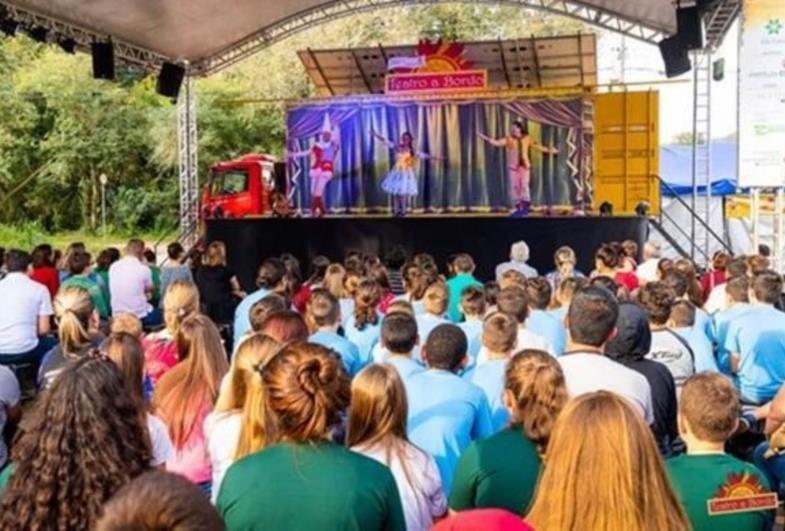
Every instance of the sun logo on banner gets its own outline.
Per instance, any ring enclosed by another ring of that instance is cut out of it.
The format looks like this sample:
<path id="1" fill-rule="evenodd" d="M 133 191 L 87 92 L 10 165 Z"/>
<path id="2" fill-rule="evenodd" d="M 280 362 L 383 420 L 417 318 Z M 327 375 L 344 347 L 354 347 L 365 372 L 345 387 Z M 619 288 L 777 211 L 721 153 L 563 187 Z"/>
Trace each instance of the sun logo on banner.
<path id="1" fill-rule="evenodd" d="M 766 30 L 769 35 L 779 35 L 783 25 L 779 18 L 773 18 L 775 19 L 770 19 L 766 25 Z"/>
<path id="2" fill-rule="evenodd" d="M 421 73 L 454 72 L 469 70 L 473 65 L 463 57 L 465 49 L 464 45 L 460 43 L 446 42 L 442 39 L 432 42 L 425 39 L 419 41 L 416 47 L 416 55 L 424 60 L 418 68 L 407 68 L 396 69 L 396 73 Z"/>
<path id="3" fill-rule="evenodd" d="M 766 492 L 766 490 L 760 482 L 759 477 L 751 474 L 747 471 L 740 473 L 730 473 L 727 477 L 725 483 L 721 485 L 714 497 L 717 498 L 730 498 L 750 496 Z"/>

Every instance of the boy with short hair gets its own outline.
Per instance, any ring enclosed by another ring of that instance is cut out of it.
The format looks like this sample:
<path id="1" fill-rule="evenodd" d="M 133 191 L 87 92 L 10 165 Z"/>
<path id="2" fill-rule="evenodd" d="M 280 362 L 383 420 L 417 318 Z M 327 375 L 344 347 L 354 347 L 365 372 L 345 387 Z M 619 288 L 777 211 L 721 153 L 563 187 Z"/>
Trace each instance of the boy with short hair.
<path id="1" fill-rule="evenodd" d="M 435 327 L 449 322 L 445 317 L 450 297 L 450 294 L 447 286 L 440 282 L 429 285 L 422 298 L 425 312 L 416 316 L 418 330 L 420 337 L 426 340 L 429 334 Z"/>
<path id="2" fill-rule="evenodd" d="M 730 323 L 724 347 L 730 354 L 731 370 L 738 375 L 740 392 L 742 401 L 753 404 L 762 404 L 772 399 L 785 380 L 785 314 L 773 307 L 782 294 L 783 282 L 779 274 L 770 270 L 753 277 L 750 290 L 751 308 Z"/>
<path id="3" fill-rule="evenodd" d="M 250 308 L 248 317 L 251 328 L 250 333 L 256 333 L 262 330 L 264 323 L 270 315 L 277 312 L 284 311 L 288 309 L 285 299 L 279 295 L 275 294 L 270 294 L 255 302 Z M 239 338 L 235 338 L 235 342 L 239 342 Z"/>
<path id="4" fill-rule="evenodd" d="M 409 406 L 407 429 L 410 441 L 433 456 L 441 476 L 445 494 L 449 495 L 455 468 L 462 452 L 475 440 L 490 436 L 492 429 L 488 401 L 481 389 L 456 375 L 465 366 L 467 343 L 465 335 L 456 325 L 442 324 L 433 329 L 421 351 L 427 370 L 412 376 L 404 382 Z"/>
<path id="5" fill-rule="evenodd" d="M 730 324 L 750 309 L 749 298 L 750 279 L 746 275 L 733 277 L 725 285 L 726 309 L 720 310 L 713 315 L 714 336 L 717 342 L 717 361 L 719 369 L 723 374 L 729 375 L 733 374 L 730 363 L 730 353 L 725 346 Z"/>
<path id="6" fill-rule="evenodd" d="M 89 277 L 91 257 L 87 252 L 74 252 L 69 257 L 67 266 L 71 276 L 61 284 L 61 288 L 72 286 L 77 286 L 86 290 L 89 294 L 94 307 L 98 313 L 101 320 L 105 321 L 109 319 L 110 315 L 110 308 L 103 291 L 97 283 Z"/>
<path id="7" fill-rule="evenodd" d="M 505 288 L 501 290 L 497 299 L 497 307 L 499 312 L 509 315 L 518 322 L 517 341 L 517 346 L 518 350 L 529 349 L 541 350 L 555 356 L 554 349 L 550 342 L 545 338 L 528 329 L 526 325 L 529 314 L 529 309 L 527 296 L 523 288 L 513 286 Z M 486 359 L 486 351 L 482 347 L 478 360 L 478 364 L 483 363 Z"/>
<path id="8" fill-rule="evenodd" d="M 726 293 L 729 280 L 741 277 L 748 278 L 748 266 L 745 257 L 734 257 L 729 263 L 726 269 L 726 276 L 727 282 L 717 285 L 712 289 L 704 306 L 706 310 L 709 314 L 714 314 L 717 312 L 728 309 L 728 302 L 726 297 Z"/>
<path id="9" fill-rule="evenodd" d="M 482 344 L 488 355 L 488 360 L 483 364 L 472 369 L 464 375 L 464 379 L 480 387 L 484 392 L 489 402 L 493 432 L 496 433 L 502 430 L 508 423 L 510 415 L 502 400 L 505 381 L 505 371 L 509 360 L 516 348 L 517 336 L 517 322 L 511 317 L 500 312 L 489 316 L 484 320 L 482 336 Z"/>
<path id="10" fill-rule="evenodd" d="M 672 306 L 669 319 L 666 326 L 677 334 L 689 344 L 694 356 L 694 368 L 696 373 L 707 371 L 712 372 L 718 372 L 713 346 L 711 342 L 702 331 L 698 330 L 694 327 L 696 316 L 696 307 L 688 300 L 679 300 Z"/>
<path id="11" fill-rule="evenodd" d="M 482 288 L 475 286 L 469 286 L 461 293 L 461 308 L 466 320 L 458 325 L 466 335 L 468 343 L 468 349 L 467 353 L 470 359 L 469 367 L 475 364 L 482 345 L 481 339 L 483 328 L 483 321 L 486 311 L 486 295 Z"/>
<path id="12" fill-rule="evenodd" d="M 648 315 L 652 338 L 650 351 L 645 358 L 662 363 L 667 366 L 674 378 L 677 388 L 677 397 L 683 384 L 695 372 L 694 359 L 694 354 L 688 343 L 680 336 L 668 328 L 667 324 L 670 317 L 671 309 L 676 301 L 676 297 L 673 291 L 662 282 L 649 282 L 639 290 L 639 302 Z"/>
<path id="13" fill-rule="evenodd" d="M 460 304 L 463 291 L 467 288 L 473 286 L 482 286 L 482 283 L 473 276 L 476 265 L 472 257 L 464 252 L 456 255 L 452 261 L 454 276 L 447 281 L 447 287 L 449 291 L 449 296 L 448 315 L 450 320 L 455 323 L 461 322 L 464 317 L 462 313 Z"/>
<path id="14" fill-rule="evenodd" d="M 692 376 L 684 383 L 679 406 L 678 421 L 679 433 L 687 448 L 687 453 L 667 461 L 666 465 L 674 490 L 695 530 L 727 531 L 768 529 L 773 517 L 773 511 L 730 511 L 710 514 L 711 500 L 724 498 L 730 501 L 740 496 L 752 496 L 770 492 L 770 485 L 765 476 L 754 466 L 726 454 L 724 450 L 725 443 L 736 430 L 741 409 L 737 392 L 729 380 L 718 373 L 703 373 Z"/>
<path id="15" fill-rule="evenodd" d="M 387 355 L 384 362 L 393 366 L 398 372 L 403 382 L 413 375 L 423 371 L 424 367 L 413 359 L 412 353 L 419 342 L 416 320 L 410 315 L 398 312 L 386 315 L 382 322 L 380 342 L 384 351 Z"/>
<path id="16" fill-rule="evenodd" d="M 317 330 L 309 338 L 309 342 L 321 345 L 336 352 L 340 356 L 345 369 L 349 375 L 353 376 L 362 369 L 363 365 L 358 347 L 338 333 L 341 322 L 340 307 L 338 300 L 328 291 L 320 288 L 312 291 L 307 306 L 307 318 Z"/>
<path id="17" fill-rule="evenodd" d="M 525 287 L 529 303 L 530 314 L 527 320 L 527 328 L 533 332 L 547 339 L 553 347 L 555 356 L 559 356 L 563 353 L 566 341 L 566 331 L 562 322 L 555 318 L 546 311 L 551 301 L 552 293 L 551 285 L 544 276 L 527 279 Z"/>
<path id="18" fill-rule="evenodd" d="M 668 272 L 665 276 L 662 282 L 674 292 L 676 300 L 690 300 L 689 293 L 689 282 L 687 276 L 680 271 L 675 269 Z M 710 341 L 714 341 L 712 324 L 710 315 L 700 308 L 696 307 L 696 313 L 694 327 L 705 334 Z"/>
<path id="19" fill-rule="evenodd" d="M 561 323 L 563 323 L 575 292 L 588 286 L 589 280 L 584 277 L 571 277 L 563 280 L 556 291 L 555 296 L 555 300 L 559 307 L 547 311 Z M 565 330 L 565 338 L 566 336 L 566 328 Z"/>

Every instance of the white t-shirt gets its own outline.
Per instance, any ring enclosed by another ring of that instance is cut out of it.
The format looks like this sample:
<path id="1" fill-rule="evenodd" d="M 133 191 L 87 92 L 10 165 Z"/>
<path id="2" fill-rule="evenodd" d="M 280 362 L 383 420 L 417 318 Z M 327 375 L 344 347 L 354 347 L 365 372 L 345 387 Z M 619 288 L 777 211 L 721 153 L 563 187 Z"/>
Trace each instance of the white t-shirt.
<path id="1" fill-rule="evenodd" d="M 685 381 L 695 373 L 694 360 L 694 355 L 686 342 L 673 331 L 667 329 L 653 330 L 650 351 L 645 358 L 664 364 L 669 369 L 675 380 L 677 395 L 680 395 L 681 389 Z"/>
<path id="2" fill-rule="evenodd" d="M 644 376 L 639 373 L 620 364 L 601 354 L 584 352 L 567 353 L 558 359 L 563 371 L 569 397 L 574 398 L 584 394 L 602 390 L 613 392 L 626 399 L 637 411 L 641 413 L 648 424 L 652 424 L 654 419 L 650 385 Z"/>
<path id="3" fill-rule="evenodd" d="M 212 412 L 206 418 L 204 424 L 204 430 L 207 440 L 207 449 L 212 467 L 212 489 L 211 500 L 215 504 L 217 500 L 223 478 L 227 470 L 234 462 L 242 425 L 242 414 L 238 412 Z"/>
<path id="4" fill-rule="evenodd" d="M 0 366 L 0 433 L 2 433 L 7 420 L 7 409 L 12 408 L 19 404 L 21 397 L 20 386 L 13 372 L 8 368 L 4 366 Z M 0 469 L 6 463 L 8 456 L 8 450 L 3 437 L 0 436 Z"/>
<path id="5" fill-rule="evenodd" d="M 378 445 L 368 448 L 353 447 L 352 450 L 371 458 L 389 467 L 395 479 L 401 499 L 407 531 L 421 531 L 431 529 L 434 518 L 443 516 L 447 510 L 447 502 L 439 472 L 433 457 L 407 442 L 404 452 L 408 477 L 396 452 L 391 452 L 389 464 L 384 448 Z"/>
<path id="6" fill-rule="evenodd" d="M 147 413 L 147 425 L 152 448 L 153 458 L 151 462 L 151 466 L 156 467 L 163 465 L 173 456 L 174 450 L 167 428 L 163 421 L 154 415 Z"/>
<path id="7" fill-rule="evenodd" d="M 33 350 L 38 344 L 38 316 L 49 316 L 53 314 L 50 294 L 45 286 L 32 280 L 24 273 L 14 272 L 7 275 L 0 283 L 0 297 L 4 310 L 0 312 L 0 354 L 21 354 Z"/>
<path id="8" fill-rule="evenodd" d="M 704 306 L 705 311 L 709 314 L 713 314 L 719 311 L 726 310 L 728 306 L 726 291 L 727 283 L 723 283 L 712 288 L 706 303 Z"/>
<path id="9" fill-rule="evenodd" d="M 152 274 L 150 269 L 134 256 L 126 256 L 110 266 L 109 273 L 109 285 L 112 314 L 127 313 L 135 315 L 141 319 L 147 316 L 153 309 L 148 300 L 146 292 L 152 288 Z"/>
<path id="10" fill-rule="evenodd" d="M 650 258 L 639 265 L 636 270 L 636 275 L 640 281 L 644 283 L 649 282 L 657 281 L 657 266 L 659 262 L 660 258 Z"/>

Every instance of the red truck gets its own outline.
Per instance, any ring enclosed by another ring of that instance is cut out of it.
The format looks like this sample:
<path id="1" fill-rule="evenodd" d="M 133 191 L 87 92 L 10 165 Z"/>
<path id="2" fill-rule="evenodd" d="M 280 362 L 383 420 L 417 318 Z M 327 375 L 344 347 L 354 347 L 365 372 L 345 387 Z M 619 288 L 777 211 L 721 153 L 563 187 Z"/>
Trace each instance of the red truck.
<path id="1" fill-rule="evenodd" d="M 201 211 L 202 218 L 240 218 L 248 216 L 269 215 L 273 213 L 273 198 L 275 194 L 275 169 L 276 157 L 264 154 L 248 154 L 234 160 L 215 163 L 210 170 L 207 184 L 202 192 Z"/>

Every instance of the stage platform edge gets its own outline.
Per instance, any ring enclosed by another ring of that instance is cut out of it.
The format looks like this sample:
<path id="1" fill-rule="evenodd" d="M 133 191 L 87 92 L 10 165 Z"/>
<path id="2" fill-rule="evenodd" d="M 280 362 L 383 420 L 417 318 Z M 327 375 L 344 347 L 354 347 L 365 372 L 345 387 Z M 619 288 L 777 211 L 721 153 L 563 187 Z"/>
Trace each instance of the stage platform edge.
<path id="1" fill-rule="evenodd" d="M 594 251 L 604 242 L 632 239 L 642 247 L 648 235 L 648 220 L 644 217 L 623 216 L 605 217 L 541 217 L 513 218 L 494 215 L 442 216 L 415 216 L 403 218 L 373 217 L 279 218 L 211 219 L 206 221 L 206 237 L 208 242 L 219 240 L 227 244 L 228 264 L 236 273 L 245 290 L 253 290 L 256 271 L 263 259 L 287 252 L 294 254 L 302 261 L 304 275 L 308 275 L 308 265 L 314 256 L 322 254 L 333 260 L 341 260 L 348 250 L 357 250 L 378 255 L 383 258 L 386 251 L 396 245 L 401 245 L 411 255 L 420 252 L 432 253 L 442 269 L 449 255 L 465 251 L 473 256 L 477 264 L 476 276 L 483 281 L 493 279 L 495 265 L 508 260 L 510 245 L 518 240 L 525 240 L 531 249 L 530 264 L 543 274 L 554 269 L 553 254 L 559 246 L 568 245 L 576 251 L 579 269 L 586 273 L 592 271 Z"/>

